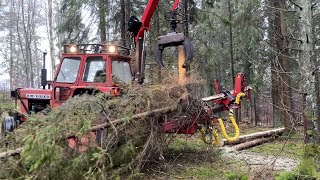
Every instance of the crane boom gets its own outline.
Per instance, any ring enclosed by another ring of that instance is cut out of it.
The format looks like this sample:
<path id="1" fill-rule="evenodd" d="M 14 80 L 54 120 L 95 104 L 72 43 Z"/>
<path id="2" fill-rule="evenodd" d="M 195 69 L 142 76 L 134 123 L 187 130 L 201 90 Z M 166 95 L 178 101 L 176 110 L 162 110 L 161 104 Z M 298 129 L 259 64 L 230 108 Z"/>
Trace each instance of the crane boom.
<path id="1" fill-rule="evenodd" d="M 135 76 L 135 80 L 139 82 L 139 83 L 143 83 L 144 78 L 145 60 L 145 40 L 146 32 L 150 30 L 150 23 L 156 9 L 160 1 L 161 0 L 149 0 L 142 17 L 140 21 L 137 17 L 133 16 L 129 19 L 128 26 L 128 31 L 132 33 L 135 41 L 136 47 Z M 188 66 L 189 62 L 193 57 L 194 49 L 189 39 L 185 37 L 183 33 L 177 33 L 176 30 L 177 24 L 183 22 L 183 20 L 178 20 L 177 17 L 180 14 L 176 11 L 179 7 L 180 0 L 175 0 L 170 12 L 170 18 L 166 20 L 170 21 L 170 25 L 173 32 L 163 36 L 158 37 L 156 52 L 156 63 L 164 67 L 164 63 L 162 61 L 162 53 L 165 47 L 174 46 L 178 46 L 183 45 L 184 47 L 186 59 L 181 68 L 185 68 Z"/>
<path id="2" fill-rule="evenodd" d="M 160 1 L 161 0 L 149 0 L 143 15 L 141 19 L 141 22 L 142 24 L 137 35 L 136 35 L 135 39 L 136 43 L 139 39 L 140 38 L 144 38 L 144 32 L 150 30 L 150 23 L 156 9 Z M 171 10 L 173 11 L 177 9 L 179 5 L 179 0 L 175 0 L 175 2 Z"/>

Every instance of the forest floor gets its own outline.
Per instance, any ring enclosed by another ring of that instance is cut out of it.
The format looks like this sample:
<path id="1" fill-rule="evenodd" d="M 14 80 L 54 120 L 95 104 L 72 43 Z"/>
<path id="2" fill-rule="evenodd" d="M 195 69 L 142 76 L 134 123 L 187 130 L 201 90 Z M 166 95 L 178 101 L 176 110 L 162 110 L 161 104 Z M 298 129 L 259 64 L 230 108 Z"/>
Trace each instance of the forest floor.
<path id="1" fill-rule="evenodd" d="M 303 153 L 303 142 L 296 134 L 289 138 L 282 137 L 272 142 L 267 143 L 245 150 L 233 152 L 224 147 L 220 148 L 204 144 L 200 138 L 196 136 L 189 137 L 181 136 L 177 136 L 174 141 L 169 147 L 169 149 L 165 154 L 165 160 L 163 160 L 161 164 L 155 164 L 145 169 L 146 179 L 213 179 L 222 180 L 227 179 L 231 180 L 260 179 L 274 179 L 281 171 L 292 171 L 296 168 Z M 240 125 L 241 134 L 250 134 L 252 133 L 272 129 L 267 127 L 251 127 L 244 123 Z"/>

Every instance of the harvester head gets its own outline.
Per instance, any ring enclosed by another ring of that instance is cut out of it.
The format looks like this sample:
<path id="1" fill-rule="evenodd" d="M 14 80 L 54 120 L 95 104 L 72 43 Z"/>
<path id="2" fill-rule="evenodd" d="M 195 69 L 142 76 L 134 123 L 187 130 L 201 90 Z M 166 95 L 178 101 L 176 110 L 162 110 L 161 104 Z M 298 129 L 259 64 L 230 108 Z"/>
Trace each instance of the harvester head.
<path id="1" fill-rule="evenodd" d="M 186 57 L 183 66 L 183 68 L 186 68 L 189 64 L 189 63 L 192 59 L 194 55 L 194 48 L 190 40 L 182 33 L 171 32 L 166 35 L 163 36 L 159 36 L 156 48 L 156 53 L 155 51 L 156 57 L 156 63 L 161 66 L 164 67 L 162 56 L 164 48 L 168 47 L 177 46 L 183 45 L 185 52 Z"/>

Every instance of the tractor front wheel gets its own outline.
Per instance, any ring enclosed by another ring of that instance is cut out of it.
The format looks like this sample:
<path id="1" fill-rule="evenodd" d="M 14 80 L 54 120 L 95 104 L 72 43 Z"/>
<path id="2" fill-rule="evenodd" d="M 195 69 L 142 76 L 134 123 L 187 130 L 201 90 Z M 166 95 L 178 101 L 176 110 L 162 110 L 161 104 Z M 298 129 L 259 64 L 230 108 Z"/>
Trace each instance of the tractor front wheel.
<path id="1" fill-rule="evenodd" d="M 1 136 L 5 136 L 7 134 L 5 133 L 11 132 L 15 129 L 16 129 L 18 125 L 14 117 L 10 116 L 8 116 L 4 118 L 1 124 Z"/>

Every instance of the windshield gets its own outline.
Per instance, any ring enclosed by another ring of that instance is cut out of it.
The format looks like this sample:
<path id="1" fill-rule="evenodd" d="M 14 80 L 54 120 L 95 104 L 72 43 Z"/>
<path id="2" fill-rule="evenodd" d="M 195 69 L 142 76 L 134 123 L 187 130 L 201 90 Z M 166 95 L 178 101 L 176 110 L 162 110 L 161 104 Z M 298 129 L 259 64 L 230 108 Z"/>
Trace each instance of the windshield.
<path id="1" fill-rule="evenodd" d="M 119 82 L 130 83 L 132 79 L 130 67 L 129 63 L 125 61 L 121 61 L 113 60 L 112 63 L 112 76 L 113 82 Z"/>
<path id="2" fill-rule="evenodd" d="M 101 83 L 106 82 L 106 61 L 101 57 L 89 57 L 86 62 L 85 69 L 83 76 L 83 81 L 86 82 L 99 82 Z"/>
<path id="3" fill-rule="evenodd" d="M 80 58 L 64 58 L 57 77 L 56 82 L 63 83 L 74 83 L 76 80 L 80 64 Z"/>

